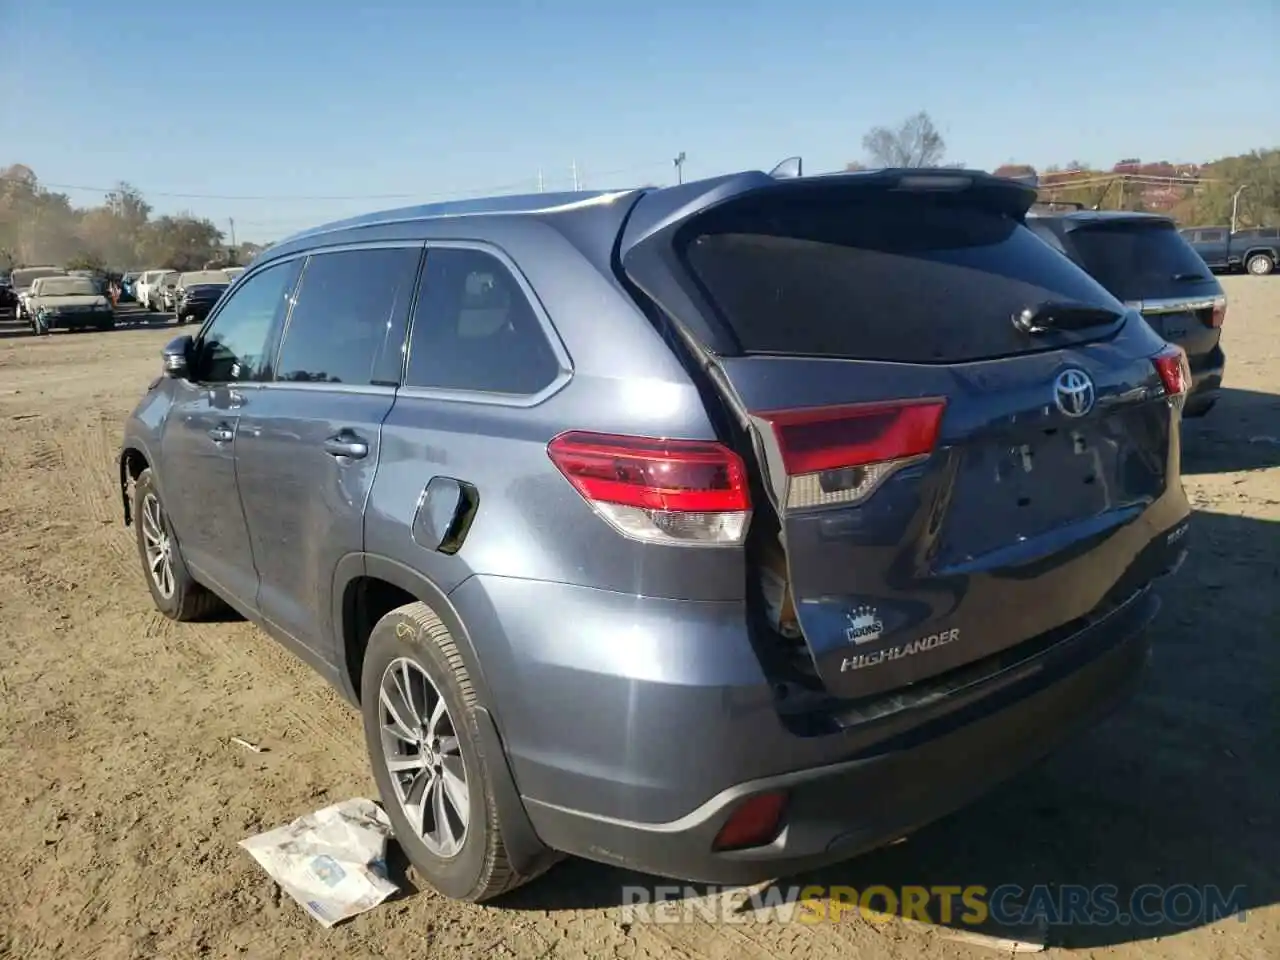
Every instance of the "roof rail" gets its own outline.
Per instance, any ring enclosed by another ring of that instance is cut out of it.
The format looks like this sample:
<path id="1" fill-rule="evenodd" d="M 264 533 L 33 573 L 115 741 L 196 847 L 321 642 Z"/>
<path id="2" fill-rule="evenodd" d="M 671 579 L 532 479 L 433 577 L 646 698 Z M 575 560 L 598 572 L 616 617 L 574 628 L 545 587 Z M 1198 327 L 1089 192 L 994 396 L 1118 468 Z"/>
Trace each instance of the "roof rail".
<path id="1" fill-rule="evenodd" d="M 770 171 L 769 176 L 775 179 L 788 179 L 799 178 L 803 176 L 803 165 L 801 156 L 794 156 L 784 160 Z"/>

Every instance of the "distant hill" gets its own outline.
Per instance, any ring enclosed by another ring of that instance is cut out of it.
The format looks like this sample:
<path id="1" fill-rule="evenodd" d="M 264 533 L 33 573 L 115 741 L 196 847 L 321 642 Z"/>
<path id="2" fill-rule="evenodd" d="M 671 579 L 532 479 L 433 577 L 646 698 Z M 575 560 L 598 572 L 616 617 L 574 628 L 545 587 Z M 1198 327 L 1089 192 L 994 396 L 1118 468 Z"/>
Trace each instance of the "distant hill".
<path id="1" fill-rule="evenodd" d="M 1126 158 L 1103 170 L 1075 162 L 1038 170 L 1027 164 L 1008 163 L 992 171 L 999 176 L 1020 177 L 1037 176 L 1042 199 L 1075 201 L 1105 209 L 1120 209 L 1166 213 L 1185 224 L 1226 224 L 1230 220 L 1233 197 L 1239 189 L 1238 226 L 1280 226 L 1280 149 L 1272 149 L 1200 163 L 1175 163 Z"/>

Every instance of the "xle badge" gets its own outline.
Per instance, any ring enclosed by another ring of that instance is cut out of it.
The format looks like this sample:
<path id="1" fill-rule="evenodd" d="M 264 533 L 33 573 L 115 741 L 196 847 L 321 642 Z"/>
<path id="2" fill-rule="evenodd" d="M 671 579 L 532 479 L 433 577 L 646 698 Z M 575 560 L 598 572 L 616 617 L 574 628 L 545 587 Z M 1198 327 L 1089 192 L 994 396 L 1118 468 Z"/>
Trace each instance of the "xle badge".
<path id="1" fill-rule="evenodd" d="M 842 659 L 841 672 L 857 670 L 893 661 L 918 654 L 922 652 L 931 651 L 958 640 L 960 632 L 959 628 L 954 628 L 920 638 L 913 641 L 865 654 Z"/>

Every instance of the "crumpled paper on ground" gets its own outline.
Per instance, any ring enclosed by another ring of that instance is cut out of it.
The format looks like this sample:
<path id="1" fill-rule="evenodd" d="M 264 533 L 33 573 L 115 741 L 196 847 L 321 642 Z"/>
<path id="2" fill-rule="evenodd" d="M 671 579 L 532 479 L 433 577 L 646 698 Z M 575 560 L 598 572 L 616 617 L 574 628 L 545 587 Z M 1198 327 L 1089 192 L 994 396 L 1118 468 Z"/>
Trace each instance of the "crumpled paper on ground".
<path id="1" fill-rule="evenodd" d="M 399 888 L 386 877 L 385 852 L 392 830 L 388 816 L 379 806 L 364 798 L 354 798 L 320 810 L 275 829 L 241 841 L 239 845 L 245 848 L 282 889 L 326 928 L 376 907 Z"/>

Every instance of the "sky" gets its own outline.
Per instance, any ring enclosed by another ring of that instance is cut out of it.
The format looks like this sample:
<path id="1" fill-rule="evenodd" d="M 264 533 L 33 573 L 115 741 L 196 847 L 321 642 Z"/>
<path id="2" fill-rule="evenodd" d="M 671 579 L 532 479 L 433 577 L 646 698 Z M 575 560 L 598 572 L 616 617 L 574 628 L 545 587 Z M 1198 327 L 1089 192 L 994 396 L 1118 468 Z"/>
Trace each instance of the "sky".
<path id="1" fill-rule="evenodd" d="M 787 156 L 801 155 L 808 172 L 834 170 L 862 157 L 864 132 L 926 109 L 946 138 L 947 160 L 986 170 L 1011 160 L 1042 166 L 1076 160 L 1107 166 L 1123 157 L 1195 162 L 1280 144 L 1280 106 L 1274 98 L 1275 67 L 1280 61 L 1280 0 L 1236 0 L 1217 11 L 1203 0 L 1012 2 L 1008 1 L 706 0 L 377 0 L 341 4 L 328 0 L 219 0 L 200 4 L 169 0 L 0 0 L 0 168 L 20 161 L 83 206 L 121 179 L 139 187 L 159 213 L 195 212 L 242 239 L 268 240 L 339 217 L 418 202 L 501 193 L 570 188 L 576 167 L 580 185 L 591 189 L 674 182 L 673 158 L 683 150 L 685 180 L 745 169 L 769 169 Z M 1261 102 L 1250 76 L 1271 93 Z"/>

